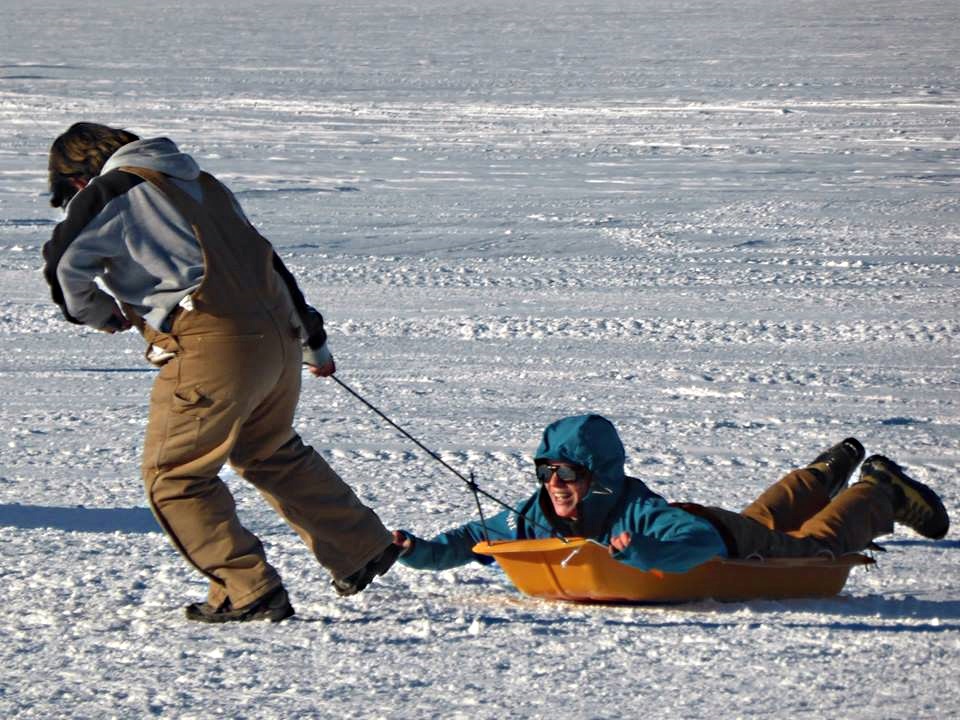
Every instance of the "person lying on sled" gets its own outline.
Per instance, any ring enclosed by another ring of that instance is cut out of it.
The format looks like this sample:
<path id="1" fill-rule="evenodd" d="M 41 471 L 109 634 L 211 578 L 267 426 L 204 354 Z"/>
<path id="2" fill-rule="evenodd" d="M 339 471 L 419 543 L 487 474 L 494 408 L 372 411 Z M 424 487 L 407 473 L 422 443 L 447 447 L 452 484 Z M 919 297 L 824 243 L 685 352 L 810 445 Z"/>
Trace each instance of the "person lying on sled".
<path id="1" fill-rule="evenodd" d="M 907 476 L 899 465 L 878 454 L 863 462 L 859 480 L 848 488 L 847 481 L 866 453 L 857 439 L 849 437 L 816 457 L 807 467 L 794 470 L 766 490 L 741 513 L 689 503 L 671 503 L 648 488 L 642 481 L 624 474 L 625 449 L 611 421 L 593 414 L 563 418 L 547 426 L 534 458 L 540 489 L 513 511 L 504 511 L 486 520 L 486 531 L 490 540 L 545 538 L 554 533 L 567 537 L 587 537 L 609 546 L 613 558 L 642 570 L 684 572 L 713 558 L 835 557 L 864 550 L 875 538 L 891 532 L 896 521 L 931 539 L 943 538 L 950 521 L 940 498 L 931 488 Z M 402 529 L 394 532 L 394 543 L 402 547 L 400 562 L 416 569 L 443 570 L 473 561 L 489 564 L 493 557 L 472 553 L 473 546 L 485 539 L 483 525 L 478 520 L 447 531 L 428 541 Z"/>

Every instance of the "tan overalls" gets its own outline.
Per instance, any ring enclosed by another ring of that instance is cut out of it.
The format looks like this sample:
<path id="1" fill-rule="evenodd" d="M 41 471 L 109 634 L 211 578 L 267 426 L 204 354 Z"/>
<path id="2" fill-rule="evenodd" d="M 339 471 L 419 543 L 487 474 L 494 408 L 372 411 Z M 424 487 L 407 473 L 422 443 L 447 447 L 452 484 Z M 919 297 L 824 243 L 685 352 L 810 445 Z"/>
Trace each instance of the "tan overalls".
<path id="1" fill-rule="evenodd" d="M 193 309 L 177 311 L 169 334 L 139 323 L 148 343 L 174 355 L 161 368 L 153 386 L 142 466 L 147 495 L 156 517 L 179 551 L 210 580 L 208 603 L 218 608 L 228 601 L 233 608 L 247 606 L 282 583 L 277 571 L 267 563 L 261 541 L 239 523 L 232 495 L 217 475 L 226 462 L 251 483 L 297 532 L 319 560 L 338 580 L 355 572 L 391 544 L 391 534 L 313 448 L 304 445 L 292 426 L 300 391 L 301 369 L 300 323 L 286 287 L 272 267 L 272 245 L 238 215 L 227 191 L 211 176 L 202 174 L 203 202 L 199 204 L 160 173 L 139 168 L 123 168 L 157 186 L 191 225 L 203 251 L 205 272 L 201 286 L 191 294 Z"/>

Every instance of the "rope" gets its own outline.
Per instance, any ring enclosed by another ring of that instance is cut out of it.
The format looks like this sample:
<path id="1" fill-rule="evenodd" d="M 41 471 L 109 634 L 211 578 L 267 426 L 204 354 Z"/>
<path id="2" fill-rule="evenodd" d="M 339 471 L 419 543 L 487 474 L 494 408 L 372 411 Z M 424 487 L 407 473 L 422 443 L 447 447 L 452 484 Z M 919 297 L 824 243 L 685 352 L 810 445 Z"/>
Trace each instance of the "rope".
<path id="1" fill-rule="evenodd" d="M 469 479 L 447 463 L 436 453 L 391 419 L 377 407 L 335 375 L 329 375 L 333 380 L 341 387 L 371 410 L 463 482 L 472 490 L 477 501 L 478 510 L 480 505 L 477 495 L 482 495 L 507 510 L 522 517 L 533 525 L 566 542 L 565 538 L 552 528 L 543 525 L 520 513 L 513 507 L 479 487 L 472 477 Z M 486 524 L 481 510 L 481 519 L 486 535 Z"/>

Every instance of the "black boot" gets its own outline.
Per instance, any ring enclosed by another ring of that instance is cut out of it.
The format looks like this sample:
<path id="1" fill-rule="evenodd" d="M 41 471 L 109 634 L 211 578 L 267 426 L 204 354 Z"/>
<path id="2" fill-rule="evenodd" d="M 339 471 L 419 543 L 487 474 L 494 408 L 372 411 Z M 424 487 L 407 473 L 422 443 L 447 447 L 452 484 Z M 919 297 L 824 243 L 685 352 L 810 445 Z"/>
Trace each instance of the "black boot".
<path id="1" fill-rule="evenodd" d="M 224 606 L 214 607 L 207 602 L 191 604 L 185 608 L 187 620 L 210 623 L 241 622 L 261 620 L 268 620 L 272 622 L 278 622 L 293 615 L 295 611 L 289 601 L 288 595 L 283 586 L 279 586 L 247 606 L 235 609 L 230 605 L 229 600 Z"/>
<path id="2" fill-rule="evenodd" d="M 346 596 L 358 593 L 366 588 L 375 576 L 384 575 L 394 563 L 402 550 L 400 546 L 391 544 L 379 555 L 365 565 L 364 567 L 343 579 L 333 581 L 333 585 L 337 593 L 341 596 Z"/>
<path id="3" fill-rule="evenodd" d="M 932 488 L 907 476 L 901 467 L 882 455 L 873 455 L 864 462 L 861 472 L 861 482 L 885 486 L 891 490 L 894 501 L 894 520 L 912 529 L 924 537 L 935 539 L 943 539 L 949 528 L 949 518 L 941 499 Z"/>
<path id="4" fill-rule="evenodd" d="M 817 471 L 830 498 L 834 498 L 842 490 L 846 487 L 849 479 L 860 462 L 864 457 L 865 451 L 861 443 L 855 438 L 849 437 L 820 454 L 809 466 L 813 470 Z"/>

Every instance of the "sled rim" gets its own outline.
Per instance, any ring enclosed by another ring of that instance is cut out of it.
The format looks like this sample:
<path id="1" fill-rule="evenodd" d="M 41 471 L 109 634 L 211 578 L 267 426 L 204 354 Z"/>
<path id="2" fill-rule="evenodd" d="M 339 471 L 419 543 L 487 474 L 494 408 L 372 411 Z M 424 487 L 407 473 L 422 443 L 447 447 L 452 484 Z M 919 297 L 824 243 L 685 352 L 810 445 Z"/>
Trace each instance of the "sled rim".
<path id="1" fill-rule="evenodd" d="M 520 592 L 536 597 L 581 602 L 636 603 L 672 603 L 711 599 L 724 601 L 832 597 L 841 591 L 853 567 L 874 564 L 874 559 L 858 553 L 831 558 L 713 559 L 684 573 L 646 572 L 619 562 L 610 556 L 607 547 L 590 539 L 578 538 L 548 538 L 544 539 L 485 542 L 478 543 L 472 550 L 476 553 L 494 557 Z"/>

